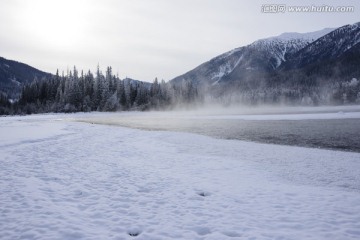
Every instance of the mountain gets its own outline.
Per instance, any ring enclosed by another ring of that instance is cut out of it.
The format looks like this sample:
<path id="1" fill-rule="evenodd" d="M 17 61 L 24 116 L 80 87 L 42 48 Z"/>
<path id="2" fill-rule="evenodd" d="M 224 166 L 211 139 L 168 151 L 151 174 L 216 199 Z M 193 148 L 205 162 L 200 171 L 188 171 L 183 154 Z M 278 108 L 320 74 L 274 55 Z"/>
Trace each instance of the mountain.
<path id="1" fill-rule="evenodd" d="M 356 23 L 351 25 L 347 25 L 334 30 L 301 49 L 293 55 L 289 57 L 288 61 L 283 63 L 272 76 L 276 76 L 270 81 L 281 81 L 288 86 L 301 85 L 310 85 L 316 87 L 342 84 L 351 80 L 351 79 L 360 77 L 360 23 Z"/>
<path id="2" fill-rule="evenodd" d="M 32 81 L 36 78 L 41 79 L 41 78 L 51 76 L 51 74 L 41 71 L 26 64 L 19 62 L 10 60 L 0 57 L 0 92 L 6 93 L 9 97 L 14 99 L 18 98 L 23 84 L 28 83 Z"/>
<path id="3" fill-rule="evenodd" d="M 291 69 L 304 67 L 310 64 L 319 63 L 324 61 L 336 59 L 359 43 L 360 43 L 360 22 L 352 25 L 347 25 L 339 28 L 321 37 L 311 44 L 309 44 L 296 53 L 285 65 L 284 63 L 284 68 Z"/>
<path id="4" fill-rule="evenodd" d="M 124 84 L 127 85 L 134 87 L 138 86 L 139 85 L 143 84 L 143 85 L 146 89 L 150 89 L 150 88 L 152 84 L 152 83 L 139 80 L 131 79 L 133 78 L 125 77 L 127 78 L 123 79 Z"/>
<path id="5" fill-rule="evenodd" d="M 205 83 L 215 85 L 224 80 L 227 81 L 251 77 L 256 72 L 257 74 L 272 71 L 276 69 L 295 53 L 320 37 L 332 31 L 333 29 L 328 28 L 319 31 L 308 33 L 285 33 L 278 36 L 259 40 L 247 46 L 235 49 L 216 57 L 192 70 L 184 74 L 173 79 L 171 82 L 178 83 L 184 80 L 198 83 Z"/>
<path id="6" fill-rule="evenodd" d="M 203 90 L 203 94 L 210 94 L 210 99 L 219 99 L 229 101 L 257 103 L 267 103 L 282 102 L 286 104 L 296 104 L 305 102 L 309 104 L 335 104 L 360 103 L 360 49 L 360 22 L 350 25 L 346 25 L 336 29 L 327 28 L 320 31 L 308 33 L 285 33 L 278 36 L 259 40 L 216 57 L 192 70 L 169 81 L 176 86 L 184 82 L 189 82 Z"/>

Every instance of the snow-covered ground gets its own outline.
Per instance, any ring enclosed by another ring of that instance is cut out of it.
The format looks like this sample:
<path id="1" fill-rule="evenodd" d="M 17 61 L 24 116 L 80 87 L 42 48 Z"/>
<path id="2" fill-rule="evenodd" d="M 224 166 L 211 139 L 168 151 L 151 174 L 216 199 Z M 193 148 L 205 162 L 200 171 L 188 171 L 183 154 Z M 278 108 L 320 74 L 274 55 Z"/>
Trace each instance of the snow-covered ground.
<path id="1" fill-rule="evenodd" d="M 217 239 L 360 239 L 360 153 L 354 153 L 216 139 L 195 134 L 140 130 L 68 121 L 75 115 L 40 115 L 36 116 L 0 118 L 0 239 Z M 83 114 L 75 117 L 85 118 L 91 115 Z"/>

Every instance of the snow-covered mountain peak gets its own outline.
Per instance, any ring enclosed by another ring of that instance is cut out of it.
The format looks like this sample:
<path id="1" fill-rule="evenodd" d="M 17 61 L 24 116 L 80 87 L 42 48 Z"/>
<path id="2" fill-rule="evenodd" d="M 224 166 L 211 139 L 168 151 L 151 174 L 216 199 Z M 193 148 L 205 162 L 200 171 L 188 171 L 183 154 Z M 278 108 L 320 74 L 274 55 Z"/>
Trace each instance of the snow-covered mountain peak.
<path id="1" fill-rule="evenodd" d="M 268 53 L 265 55 L 270 56 L 269 62 L 272 69 L 278 68 L 281 64 L 287 60 L 288 56 L 293 54 L 318 39 L 334 30 L 333 28 L 326 28 L 321 30 L 307 33 L 287 32 L 277 36 L 258 40 L 248 46 L 258 51 L 262 51 Z"/>
<path id="2" fill-rule="evenodd" d="M 329 33 L 319 38 L 315 41 L 304 48 L 292 59 L 290 63 L 287 67 L 290 68 L 297 68 L 305 66 L 310 63 L 318 62 L 331 59 L 335 59 L 339 57 L 359 43 L 360 43 L 360 23 L 354 23 L 356 24 L 347 25 L 340 27 Z"/>
<path id="3" fill-rule="evenodd" d="M 294 69 L 300 69 L 310 64 L 322 67 L 321 63 L 333 59 L 338 62 L 340 57 L 344 53 L 350 50 L 360 42 L 360 23 L 356 23 L 351 25 L 346 25 L 336 29 L 331 28 L 327 28 L 317 31 L 307 33 L 287 32 L 276 36 L 258 40 L 248 45 L 237 48 L 218 56 L 190 71 L 174 79 L 173 82 L 181 82 L 183 79 L 197 83 L 208 83 L 212 85 L 222 85 L 226 86 L 227 83 L 234 82 L 244 84 L 242 81 L 251 81 L 248 79 L 259 79 L 259 76 L 277 71 L 282 73 Z M 356 50 L 357 49 L 353 49 L 353 55 L 358 56 Z M 350 55 L 344 57 L 348 59 Z M 264 76 L 265 82 L 268 81 Z"/>
<path id="4" fill-rule="evenodd" d="M 348 26 L 350 26 L 352 30 L 354 30 L 358 28 L 360 28 L 360 22 L 355 23 Z"/>
<path id="5" fill-rule="evenodd" d="M 295 39 L 300 39 L 311 42 L 316 40 L 321 37 L 333 31 L 335 29 L 333 28 L 324 28 L 324 29 L 317 31 L 305 33 L 291 32 L 286 32 L 274 37 L 267 38 L 264 40 L 275 40 L 275 39 L 287 41 Z"/>
<path id="6" fill-rule="evenodd" d="M 261 52 L 263 56 L 262 59 L 265 59 L 270 65 L 271 69 L 275 69 L 279 67 L 282 63 L 286 61 L 288 55 L 296 52 L 303 48 L 313 41 L 301 38 L 290 38 L 286 40 L 279 38 L 270 38 L 268 39 L 261 39 L 249 45 L 249 49 L 252 49 L 257 52 Z"/>

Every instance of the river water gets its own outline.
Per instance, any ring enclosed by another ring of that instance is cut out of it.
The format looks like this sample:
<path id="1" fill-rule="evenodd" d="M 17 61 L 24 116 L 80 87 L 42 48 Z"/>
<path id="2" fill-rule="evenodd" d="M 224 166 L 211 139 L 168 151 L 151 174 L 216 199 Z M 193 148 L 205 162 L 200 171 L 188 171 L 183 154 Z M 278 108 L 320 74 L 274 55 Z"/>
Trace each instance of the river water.
<path id="1" fill-rule="evenodd" d="M 257 115 L 224 115 L 214 115 L 202 114 L 198 115 L 183 113 L 176 113 L 169 112 L 165 113 L 121 113 L 98 115 L 76 120 L 100 124 L 108 124 L 147 130 L 159 130 L 185 132 L 195 133 L 223 139 L 232 139 L 277 144 L 330 149 L 346 151 L 360 152 L 360 114 L 358 111 L 359 118 L 355 117 L 347 118 L 347 113 L 343 116 L 336 113 L 305 114 L 275 115 L 270 114 L 265 117 Z"/>

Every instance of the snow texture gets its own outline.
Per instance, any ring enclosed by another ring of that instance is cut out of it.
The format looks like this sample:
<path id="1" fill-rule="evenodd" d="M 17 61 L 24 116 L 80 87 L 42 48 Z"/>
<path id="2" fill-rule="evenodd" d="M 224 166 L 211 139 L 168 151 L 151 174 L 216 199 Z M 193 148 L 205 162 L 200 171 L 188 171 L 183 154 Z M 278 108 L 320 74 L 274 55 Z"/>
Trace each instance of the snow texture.
<path id="1" fill-rule="evenodd" d="M 68 118 L 91 115 L 42 115 L 26 117 L 12 117 L 0 118 L 0 190 L 0 239 L 218 239 L 360 239 L 360 153 L 354 153 L 215 139 L 194 134 L 135 130 L 120 127 L 73 122 Z"/>
<path id="2" fill-rule="evenodd" d="M 216 80 L 211 84 L 216 86 L 223 76 L 225 76 L 233 71 L 239 64 L 243 59 L 243 55 L 242 55 L 238 58 L 233 59 L 231 58 L 227 59 L 224 63 L 219 65 L 217 71 L 213 73 L 211 79 Z M 220 56 L 218 59 L 225 59 L 225 58 L 230 56 L 236 52 L 236 50 L 233 50 Z"/>
<path id="3" fill-rule="evenodd" d="M 275 65 L 273 65 L 273 69 L 278 68 L 282 63 L 286 61 L 286 54 L 295 53 L 309 44 L 315 41 L 319 38 L 329 33 L 335 29 L 329 28 L 325 28 L 325 29 L 313 32 L 306 33 L 302 33 L 290 32 L 284 33 L 278 36 L 262 39 L 256 41 L 249 46 L 255 49 L 259 49 L 268 53 L 276 61 Z"/>
<path id="4" fill-rule="evenodd" d="M 327 28 L 317 31 L 305 33 L 289 32 L 283 33 L 278 36 L 267 38 L 268 40 L 279 39 L 289 41 L 287 40 L 296 39 L 301 39 L 306 40 L 311 42 L 316 40 L 321 37 L 335 30 L 335 28 Z"/>

